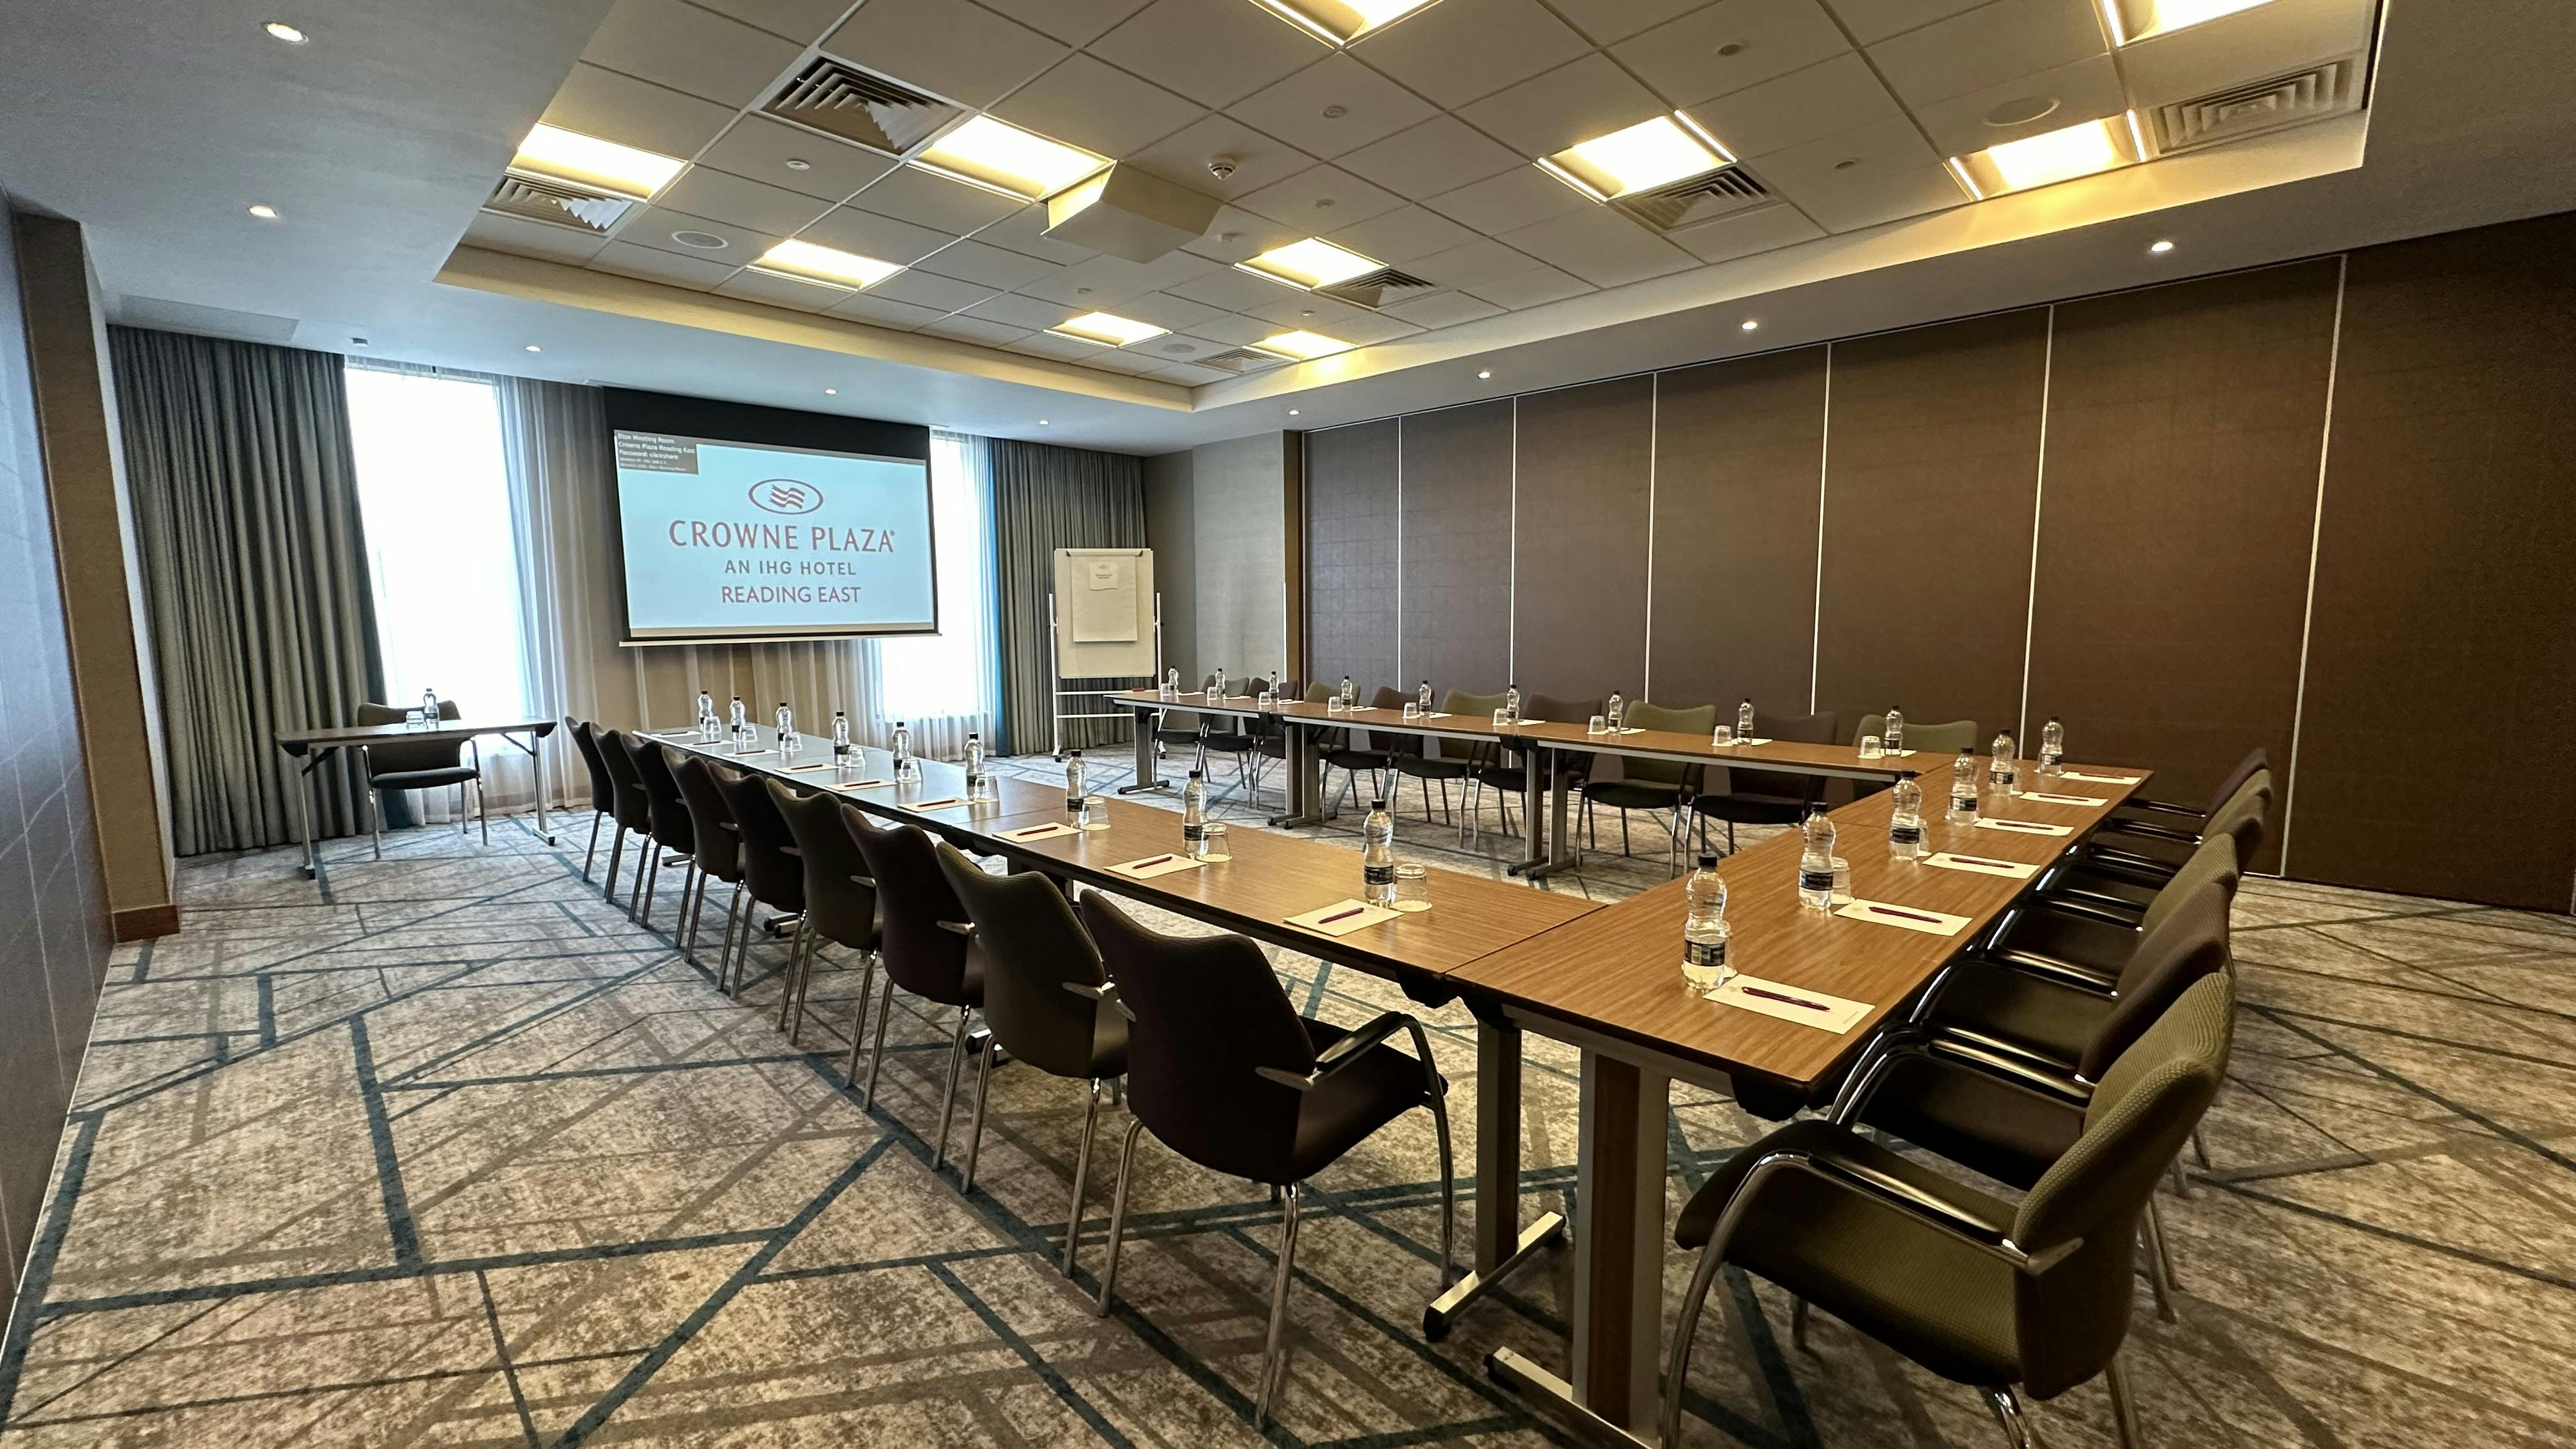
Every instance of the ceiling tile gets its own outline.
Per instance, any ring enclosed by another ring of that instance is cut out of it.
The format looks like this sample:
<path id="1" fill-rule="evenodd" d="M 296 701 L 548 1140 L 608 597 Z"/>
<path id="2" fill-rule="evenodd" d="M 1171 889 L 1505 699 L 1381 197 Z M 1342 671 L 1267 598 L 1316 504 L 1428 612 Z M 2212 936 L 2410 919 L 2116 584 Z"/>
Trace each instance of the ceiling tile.
<path id="1" fill-rule="evenodd" d="M 1382 311 L 1367 311 L 1356 317 L 1338 317 L 1329 328 L 1319 329 L 1340 340 L 1359 346 L 1371 346 L 1416 334 L 1424 330 L 1422 326 Z"/>
<path id="2" fill-rule="evenodd" d="M 1816 0 L 1724 0 L 1616 46 L 1612 53 L 1676 107 L 1688 107 L 1809 66 L 1851 49 L 1843 32 Z"/>
<path id="3" fill-rule="evenodd" d="M 1370 315 L 1367 309 L 1315 294 L 1292 293 L 1283 293 L 1279 299 L 1251 308 L 1247 315 L 1274 323 L 1281 329 L 1302 329 L 1337 336 Z"/>
<path id="4" fill-rule="evenodd" d="M 1455 118 L 1444 114 L 1342 157 L 1337 164 L 1401 196 L 1418 199 L 1440 193 L 1511 169 L 1527 161 Z"/>
<path id="5" fill-rule="evenodd" d="M 1505 309 L 1517 310 L 1547 303 L 1594 290 L 1589 284 L 1556 268 L 1542 265 L 1513 275 L 1478 284 L 1471 289 L 1472 295 Z"/>
<path id="6" fill-rule="evenodd" d="M 822 47 L 832 54 L 973 107 L 984 107 L 1062 58 L 1068 47 L 981 7 L 952 0 L 867 0 L 850 20 L 825 39 Z"/>
<path id="7" fill-rule="evenodd" d="M 1240 208 L 1292 228 L 1303 227 L 1318 235 L 1402 206 L 1404 200 L 1330 165 L 1318 166 L 1239 198 Z"/>
<path id="8" fill-rule="evenodd" d="M 985 320 L 970 316 L 949 316 L 927 324 L 920 330 L 926 335 L 932 335 L 989 346 L 1000 346 L 1027 336 L 1031 329 Z"/>
<path id="9" fill-rule="evenodd" d="M 1009 345 L 1009 350 L 1038 356 L 1070 361 L 1082 361 L 1102 350 L 1098 344 L 1091 343 L 1038 331 Z"/>
<path id="10" fill-rule="evenodd" d="M 1831 232 L 1842 233 L 1964 204 L 1970 200 L 1946 166 L 1935 166 L 1906 174 L 1841 188 L 1801 201 L 1801 209 Z"/>
<path id="11" fill-rule="evenodd" d="M 616 236 L 619 240 L 702 260 L 724 262 L 735 266 L 748 265 L 778 239 L 778 234 L 767 233 L 658 206 L 648 206 L 632 210 L 617 226 Z M 673 240 L 673 233 L 680 231 L 701 232 L 723 238 L 728 245 L 721 248 L 695 247 Z"/>
<path id="12" fill-rule="evenodd" d="M 1116 160 L 1183 128 L 1205 112 L 1200 105 L 1087 56 L 1076 53 L 995 107 L 994 114 L 1009 122 Z"/>
<path id="13" fill-rule="evenodd" d="M 1492 239 L 1482 239 L 1408 263 L 1406 270 L 1447 287 L 1464 288 L 1525 272 L 1537 264 L 1537 259 Z"/>
<path id="14" fill-rule="evenodd" d="M 1217 369 L 1190 365 L 1185 362 L 1173 362 L 1161 367 L 1153 375 L 1158 378 L 1188 386 L 1198 386 L 1223 380 L 1234 375 Z"/>
<path id="15" fill-rule="evenodd" d="M 1704 7 L 1708 0 L 1556 0 L 1556 9 L 1597 44 L 1607 46 L 1664 21 Z"/>
<path id="16" fill-rule="evenodd" d="M 2107 53 L 1915 110 L 1915 114 L 1937 149 L 1948 155 L 1966 155 L 1995 145 L 2094 119 L 2116 115 L 2127 107 L 2119 67 Z M 2029 119 L 2000 125 L 1988 120 L 1992 114 L 2025 115 L 2044 106 L 2045 110 Z"/>
<path id="17" fill-rule="evenodd" d="M 1165 365 L 1197 358 L 1203 358 L 1228 349 L 1224 345 L 1177 333 L 1153 339 L 1134 350 L 1140 354 L 1150 353 L 1160 358 Z"/>
<path id="18" fill-rule="evenodd" d="M 830 203 L 806 194 L 744 178 L 702 164 L 693 167 L 657 198 L 659 203 L 669 208 L 728 222 L 776 235 L 791 235 L 830 208 Z"/>
<path id="19" fill-rule="evenodd" d="M 1570 187 L 1532 165 L 1525 164 L 1495 177 L 1428 198 L 1427 206 L 1489 236 L 1596 205 Z"/>
<path id="20" fill-rule="evenodd" d="M 1223 114 L 1211 114 L 1127 158 L 1144 171 L 1204 195 L 1231 200 L 1312 167 L 1316 158 Z M 1228 158 L 1233 170 L 1222 180 L 1210 174 L 1208 163 L 1219 157 Z"/>
<path id="21" fill-rule="evenodd" d="M 1874 121 L 1831 136 L 1763 156 L 1749 163 L 1756 176 L 1794 202 L 1817 193 L 1906 174 L 1943 160 L 1922 138 L 1910 118 L 1899 116 Z"/>
<path id="22" fill-rule="evenodd" d="M 1475 232 L 1421 206 L 1405 206 L 1328 235 L 1330 241 L 1392 265 L 1399 265 L 1480 239 Z"/>
<path id="23" fill-rule="evenodd" d="M 1825 0 L 1856 41 L 1865 46 L 1906 30 L 1913 29 L 1973 8 L 1988 0 Z"/>
<path id="24" fill-rule="evenodd" d="M 981 0 L 987 6 L 1070 45 L 1080 46 L 1088 43 L 1138 11 L 1146 0 Z"/>
<path id="25" fill-rule="evenodd" d="M 1336 53 L 1228 107 L 1230 114 L 1264 132 L 1287 141 L 1319 157 L 1330 158 L 1391 135 L 1437 114 L 1435 107 L 1345 54 Z"/>
<path id="26" fill-rule="evenodd" d="M 847 13 L 851 7 L 851 0 L 696 0 L 708 8 L 749 23 L 804 46 Z"/>
<path id="27" fill-rule="evenodd" d="M 1443 292 L 1388 308 L 1388 313 L 1427 329 L 1445 328 L 1499 314 L 1503 309 L 1460 292 Z"/>
<path id="28" fill-rule="evenodd" d="M 1508 88 L 1461 110 L 1462 118 L 1532 160 L 1625 128 L 1665 112 L 1669 107 L 1607 56 L 1596 53 Z"/>
<path id="29" fill-rule="evenodd" d="M 691 158 L 733 119 L 732 109 L 594 65 L 576 64 L 549 104 L 542 118 L 546 124 L 676 157 Z"/>
<path id="30" fill-rule="evenodd" d="M 1177 296 L 1234 312 L 1250 312 L 1287 296 L 1305 296 L 1295 288 L 1227 267 L 1169 289 Z"/>
<path id="31" fill-rule="evenodd" d="M 1692 114 L 1738 157 L 1762 155 L 1838 132 L 1880 117 L 1898 114 L 1901 110 L 1859 54 L 1846 54 L 1693 107 Z"/>
<path id="32" fill-rule="evenodd" d="M 881 295 L 878 290 L 886 284 L 881 282 L 877 287 L 848 297 L 828 310 L 829 315 L 896 330 L 913 331 L 944 316 L 940 310 L 910 304 Z"/>
<path id="33" fill-rule="evenodd" d="M 1498 238 L 1598 287 L 1612 287 L 1697 266 L 1697 260 L 1614 210 L 1603 207 L 1590 207 Z"/>
<path id="34" fill-rule="evenodd" d="M 1117 257 L 1101 255 L 1018 289 L 1026 295 L 1042 297 L 1084 309 L 1114 310 L 1126 301 L 1181 284 L 1217 270 L 1217 263 L 1178 251 L 1148 264 L 1133 263 Z"/>
<path id="35" fill-rule="evenodd" d="M 805 282 L 797 279 L 746 269 L 713 289 L 718 294 L 809 313 L 821 313 L 852 295 L 849 290 Z"/>
<path id="36" fill-rule="evenodd" d="M 965 317 L 1031 329 L 1041 329 L 1054 327 L 1083 309 L 1069 307 L 1063 304 L 1015 294 L 1006 294 L 988 299 L 964 313 Z"/>
<path id="37" fill-rule="evenodd" d="M 1027 208 L 1027 203 L 912 167 L 899 166 L 849 200 L 851 206 L 954 235 L 967 235 Z"/>
<path id="38" fill-rule="evenodd" d="M 590 261 L 593 267 L 631 277 L 700 290 L 710 289 L 737 271 L 735 265 L 661 251 L 632 243 L 613 241 Z"/>
<path id="39" fill-rule="evenodd" d="M 1044 206 L 1031 206 L 977 233 L 977 240 L 1056 265 L 1076 264 L 1098 254 L 1090 249 L 1050 239 L 1043 235 L 1048 220 Z"/>
<path id="40" fill-rule="evenodd" d="M 1164 365 L 1166 360 L 1149 352 L 1132 351 L 1125 349 L 1097 350 L 1078 360 L 1084 365 L 1129 375 L 1140 376 L 1157 371 Z"/>
<path id="41" fill-rule="evenodd" d="M 2093 0 L 1995 0 L 1988 5 L 1869 46 L 1869 55 L 1896 96 L 1911 106 L 1929 105 L 2108 52 L 2107 44 Z"/>
<path id="42" fill-rule="evenodd" d="M 1095 55 L 1210 107 L 1224 107 L 1306 66 L 1327 52 L 1322 42 L 1243 0 L 1158 0 L 1087 47 Z"/>
<path id="43" fill-rule="evenodd" d="M 1669 240 L 1707 262 L 1713 263 L 1751 255 L 1823 236 L 1823 230 L 1794 207 L 1782 203 L 1737 213 L 1670 235 Z"/>
<path id="44" fill-rule="evenodd" d="M 583 60 L 736 109 L 759 99 L 798 56 L 801 45 L 679 0 L 618 0 L 581 55 Z"/>
<path id="45" fill-rule="evenodd" d="M 1227 315 L 1219 309 L 1166 292 L 1157 291 L 1122 302 L 1122 315 L 1180 332 L 1188 331 L 1196 324 Z"/>
<path id="46" fill-rule="evenodd" d="M 517 254 L 575 263 L 597 256 L 608 243 L 599 235 L 522 218 L 480 211 L 466 229 L 465 241 Z"/>
<path id="47" fill-rule="evenodd" d="M 1224 313 L 1197 323 L 1186 330 L 1189 336 L 1231 347 L 1239 347 L 1271 335 L 1280 329 L 1266 320 L 1232 313 Z"/>
<path id="48" fill-rule="evenodd" d="M 919 261 L 920 270 L 996 289 L 1007 289 L 1038 280 L 1056 270 L 1056 264 L 970 239 L 958 241 Z"/>
<path id="49" fill-rule="evenodd" d="M 955 239 L 950 235 L 862 209 L 844 206 L 822 216 L 799 235 L 800 239 L 885 261 L 910 264 Z"/>
<path id="50" fill-rule="evenodd" d="M 1581 56 L 1592 46 L 1535 0 L 1445 0 L 1434 6 L 1358 41 L 1349 52 L 1445 108 L 1452 109 Z"/>
<path id="51" fill-rule="evenodd" d="M 891 276 L 869 288 L 870 295 L 929 309 L 940 314 L 962 310 L 995 295 L 999 289 L 954 279 L 915 267 Z"/>
<path id="52" fill-rule="evenodd" d="M 1184 250 L 1224 265 L 1230 265 L 1310 234 L 1228 205 L 1221 208 L 1202 237 L 1186 244 Z"/>
<path id="53" fill-rule="evenodd" d="M 704 154 L 701 164 L 829 201 L 841 201 L 879 177 L 897 163 L 878 153 L 773 120 L 748 114 L 739 120 Z M 802 170 L 788 166 L 791 159 L 806 162 Z"/>

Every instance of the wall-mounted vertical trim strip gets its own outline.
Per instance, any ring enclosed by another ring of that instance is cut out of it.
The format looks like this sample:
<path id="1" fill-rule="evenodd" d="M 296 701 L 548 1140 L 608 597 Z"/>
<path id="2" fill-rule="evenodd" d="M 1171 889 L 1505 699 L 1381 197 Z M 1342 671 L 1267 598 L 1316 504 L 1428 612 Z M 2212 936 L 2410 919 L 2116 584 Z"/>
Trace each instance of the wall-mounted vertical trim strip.
<path id="1" fill-rule="evenodd" d="M 1659 416 L 1660 372 L 1650 374 L 1650 416 L 1646 569 L 1644 579 L 1647 594 L 1645 602 L 1645 635 L 1642 672 L 1643 676 L 1637 698 L 1643 700 L 1652 699 L 1652 668 L 1653 604 L 1656 532 L 1656 497 L 1659 444 Z"/>
<path id="2" fill-rule="evenodd" d="M 1510 523 L 1507 604 L 1507 683 L 1517 683 L 1517 541 L 1518 407 L 1520 399 L 1516 394 L 1511 400 L 1510 487 L 1509 519 Z"/>
<path id="3" fill-rule="evenodd" d="M 2329 356 L 2329 364 L 2305 598 L 2290 755 L 2283 797 L 2279 866 L 2282 876 L 2289 876 L 2290 851 L 2313 619 L 2315 589 L 2321 546 L 2322 522 L 2340 358 L 2340 350 L 2349 262 L 2349 253 L 2338 256 L 2338 280 Z"/>
<path id="4" fill-rule="evenodd" d="M 2052 303 L 2048 308 L 2044 346 L 2042 395 L 2040 400 L 2038 445 L 2025 626 L 2024 657 L 2015 741 L 2026 746 L 2029 738 L 2031 656 L 2035 637 L 2036 588 L 2042 511 L 2044 506 L 2046 455 L 2053 372 L 2054 326 L 2057 307 Z"/>
<path id="5" fill-rule="evenodd" d="M 1811 656 L 1809 713 L 1819 710 L 1821 618 L 1825 532 L 1826 484 L 1829 470 L 1831 402 L 1834 345 L 1828 340 L 1826 347 L 1823 416 L 1820 438 L 1817 539 L 1815 561 L 1814 603 L 1811 618 Z"/>
<path id="6" fill-rule="evenodd" d="M 1395 610 L 1394 631 L 1396 638 L 1395 677 L 1390 683 L 1400 691 L 1405 689 L 1404 644 L 1406 633 L 1403 612 L 1403 591 L 1404 565 L 1403 552 L 1404 458 L 1402 439 L 1404 417 L 1399 414 L 1395 420 L 1395 542 L 1396 554 L 1394 562 L 1395 586 Z"/>

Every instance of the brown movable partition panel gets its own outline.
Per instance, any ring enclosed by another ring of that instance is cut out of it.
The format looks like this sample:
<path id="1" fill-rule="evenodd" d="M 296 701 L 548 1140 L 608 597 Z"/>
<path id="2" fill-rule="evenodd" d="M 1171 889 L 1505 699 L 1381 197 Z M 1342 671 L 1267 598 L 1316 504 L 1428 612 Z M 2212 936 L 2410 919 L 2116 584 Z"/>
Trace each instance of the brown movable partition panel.
<path id="1" fill-rule="evenodd" d="M 2299 878 L 2566 912 L 2576 858 L 2576 695 L 2576 505 L 2568 486 L 2576 465 L 2576 312 L 2567 305 L 2567 258 L 2576 255 L 2576 216 L 2563 215 L 2363 250 L 2349 258 L 2313 602 L 2314 616 L 2286 863 Z"/>
<path id="2" fill-rule="evenodd" d="M 1347 675 L 1360 685 L 1363 700 L 1376 685 L 1397 683 L 1397 421 L 1389 420 L 1312 433 L 1306 437 L 1307 658 L 1309 678 L 1331 683 Z"/>
<path id="3" fill-rule="evenodd" d="M 2060 304 L 2055 321 L 2025 731 L 2060 716 L 2078 756 L 2152 765 L 2164 798 L 2198 801 L 2255 745 L 2286 772 L 2297 702 L 2308 567 L 2333 341 L 2339 262 L 2329 259 Z M 2277 810 L 2274 827 L 2255 868 L 2278 868 Z"/>
<path id="4" fill-rule="evenodd" d="M 1504 399 L 1413 415 L 1400 419 L 1402 687 L 1428 677 L 1437 691 L 1499 692 L 1509 680 L 1512 547 L 1512 402 Z"/>
<path id="5" fill-rule="evenodd" d="M 1998 314 L 1834 344 L 1822 530 L 1824 541 L 1818 628 L 1817 705 L 1853 719 L 1896 703 L 1920 724 L 1974 717 L 1984 738 L 2013 725 L 2019 714 L 2048 334 L 2047 308 Z"/>
<path id="6" fill-rule="evenodd" d="M 1604 696 L 1615 689 L 1637 698 L 1643 686 L 1650 462 L 1653 445 L 1654 380 L 1642 375 L 1518 398 L 1513 669 L 1523 690 L 1563 697 Z"/>
<path id="7" fill-rule="evenodd" d="M 1665 372 L 1658 381 L 1650 654 L 1651 693 L 1657 701 L 1680 706 L 1753 698 L 1777 713 L 1804 713 L 1812 685 L 1818 514 L 1825 433 L 1826 347 L 1817 346 Z"/>

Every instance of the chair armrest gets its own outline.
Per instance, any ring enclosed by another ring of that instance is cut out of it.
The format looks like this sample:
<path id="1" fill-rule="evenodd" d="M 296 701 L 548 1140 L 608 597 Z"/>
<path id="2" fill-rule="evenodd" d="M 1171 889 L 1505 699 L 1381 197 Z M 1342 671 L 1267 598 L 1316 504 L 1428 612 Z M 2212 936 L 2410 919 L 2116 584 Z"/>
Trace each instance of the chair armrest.
<path id="1" fill-rule="evenodd" d="M 2161 813 L 2196 820 L 2206 819 L 2206 813 L 2200 809 L 2171 802 L 2136 796 L 2132 796 L 2121 804 L 2120 809 L 2133 809 Z"/>
<path id="2" fill-rule="evenodd" d="M 2051 894 L 2032 901 L 2033 908 L 2056 914 L 2132 930 L 2138 926 L 2135 913 L 2117 910 L 2064 895 Z"/>
<path id="3" fill-rule="evenodd" d="M 2147 886 L 2161 886 L 2179 872 L 2172 865 L 2143 856 L 2098 844 L 2088 848 L 2083 858 L 2082 868 Z"/>
<path id="4" fill-rule="evenodd" d="M 1068 992 L 1109 1006 L 1130 1023 L 1136 1020 L 1134 1013 L 1118 996 L 1115 984 L 1107 982 L 1097 984 L 1068 981 L 1059 984 Z"/>
<path id="5" fill-rule="evenodd" d="M 1871 1159 L 1882 1155 L 1900 1168 L 1904 1161 L 1844 1128 L 1831 1134 L 1809 1133 L 1799 1145 L 1748 1148 L 1761 1154 L 1730 1197 L 1709 1239 L 1708 1250 L 1721 1253 L 1745 1211 L 1768 1178 L 1786 1170 L 1803 1172 L 1856 1193 L 2027 1271 L 2035 1271 L 2062 1256 L 2073 1244 L 2059 1245 L 2042 1262 L 2023 1252 L 2010 1240 L 2010 1222 L 1992 1222 L 1964 1205 Z"/>
<path id="6" fill-rule="evenodd" d="M 943 921 L 935 923 L 942 929 L 963 937 L 973 937 L 976 933 L 976 927 L 971 923 Z"/>
<path id="7" fill-rule="evenodd" d="M 2196 845 L 2202 837 L 2201 832 L 2164 826 L 2133 818 L 2116 817 L 2104 823 L 2102 830 L 2106 833 L 2123 833 L 2163 839 L 2186 845 Z"/>
<path id="8" fill-rule="evenodd" d="M 2079 964 L 2031 951 L 2007 948 L 1986 954 L 1988 959 L 2002 965 L 2069 986 L 2103 995 L 2111 995 L 2116 979 Z"/>
<path id="9" fill-rule="evenodd" d="M 867 887 L 873 890 L 877 887 L 877 882 L 872 878 L 864 876 L 853 875 L 848 878 L 853 883 Z"/>
<path id="10" fill-rule="evenodd" d="M 801 858 L 802 853 L 800 849 L 792 846 L 781 846 L 777 848 L 780 854 L 792 857 Z"/>
<path id="11" fill-rule="evenodd" d="M 1979 1073 L 2037 1096 L 2046 1097 L 2079 1112 L 2089 1103 L 2092 1089 L 2068 1071 L 2058 1070 L 2020 1052 L 1983 1042 L 1964 1034 L 1943 1033 L 1930 1043 L 1929 1056 L 1946 1064 Z"/>
<path id="12" fill-rule="evenodd" d="M 1408 1013 L 1391 1009 L 1337 1041 L 1316 1057 L 1316 1065 L 1310 1072 L 1301 1074 L 1274 1067 L 1255 1067 L 1255 1074 L 1265 1079 L 1306 1092 L 1397 1032 L 1416 1023 Z"/>

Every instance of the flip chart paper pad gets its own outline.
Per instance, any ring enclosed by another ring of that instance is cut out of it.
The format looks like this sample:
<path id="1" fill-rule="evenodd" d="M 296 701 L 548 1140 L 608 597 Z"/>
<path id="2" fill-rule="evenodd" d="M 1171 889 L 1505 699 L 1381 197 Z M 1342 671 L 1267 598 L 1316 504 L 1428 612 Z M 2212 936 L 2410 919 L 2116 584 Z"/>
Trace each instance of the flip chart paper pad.
<path id="1" fill-rule="evenodd" d="M 1081 557 L 1073 561 L 1077 586 L 1069 592 L 1068 619 L 1072 640 L 1077 643 L 1124 643 L 1139 640 L 1137 598 L 1136 560 L 1133 556 Z"/>

